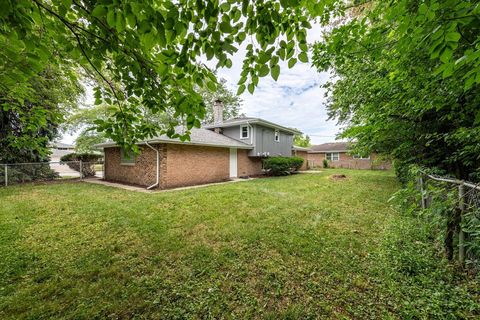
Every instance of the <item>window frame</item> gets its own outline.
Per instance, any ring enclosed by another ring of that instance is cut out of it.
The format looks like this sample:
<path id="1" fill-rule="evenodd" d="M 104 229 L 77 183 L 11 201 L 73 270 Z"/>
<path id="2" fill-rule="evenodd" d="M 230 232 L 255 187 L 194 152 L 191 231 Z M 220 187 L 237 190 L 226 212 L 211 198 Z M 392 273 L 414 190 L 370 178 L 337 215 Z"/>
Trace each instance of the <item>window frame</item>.
<path id="1" fill-rule="evenodd" d="M 249 139 L 250 135 L 250 129 L 248 125 L 241 125 L 240 128 L 240 139 Z M 248 129 L 246 131 L 247 134 L 245 138 L 243 135 L 243 128 L 244 128 Z"/>
<path id="2" fill-rule="evenodd" d="M 123 165 L 131 166 L 135 165 L 136 159 L 135 155 L 134 155 L 132 151 L 130 154 L 132 156 L 128 157 L 126 154 L 124 149 L 122 147 L 120 150 L 120 164 Z"/>
<path id="3" fill-rule="evenodd" d="M 371 156 L 370 158 L 370 154 L 368 157 L 364 157 L 360 155 L 356 154 L 352 156 L 353 159 L 362 160 L 370 160 Z"/>
<path id="4" fill-rule="evenodd" d="M 280 131 L 277 129 L 275 129 L 274 134 L 274 141 L 278 143 L 280 142 Z"/>
<path id="5" fill-rule="evenodd" d="M 339 161 L 340 159 L 340 153 L 338 152 L 326 152 L 325 155 L 325 159 L 328 161 Z M 336 160 L 335 157 L 333 155 L 337 155 Z M 330 160 L 329 158 L 328 154 L 329 156 L 330 154 Z"/>

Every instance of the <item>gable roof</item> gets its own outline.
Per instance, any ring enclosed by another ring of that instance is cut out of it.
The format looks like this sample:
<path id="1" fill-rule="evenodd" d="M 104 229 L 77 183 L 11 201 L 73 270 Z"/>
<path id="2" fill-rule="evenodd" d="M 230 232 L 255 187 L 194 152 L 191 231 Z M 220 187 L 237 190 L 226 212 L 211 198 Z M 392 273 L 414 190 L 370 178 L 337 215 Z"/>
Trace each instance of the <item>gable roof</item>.
<path id="1" fill-rule="evenodd" d="M 250 124 L 259 124 L 264 126 L 273 128 L 277 129 L 293 134 L 301 134 L 301 132 L 295 129 L 290 128 L 282 126 L 260 118 L 248 117 L 241 117 L 239 118 L 234 118 L 226 120 L 221 123 L 217 124 L 205 124 L 203 127 L 208 129 L 230 127 L 239 125 Z"/>
<path id="2" fill-rule="evenodd" d="M 311 146 L 310 151 L 308 152 L 312 153 L 333 152 L 347 152 L 349 149 L 350 144 L 347 142 L 335 142 L 331 143 L 327 143 L 316 145 Z"/>
<path id="3" fill-rule="evenodd" d="M 223 147 L 230 147 L 242 149 L 252 149 L 253 146 L 218 133 L 215 133 L 214 131 L 202 128 L 191 128 L 190 141 L 182 141 L 177 138 L 171 138 L 165 135 L 161 135 L 147 140 L 138 142 L 138 144 L 145 144 L 148 140 L 148 143 L 170 143 L 175 144 L 198 145 L 204 146 Z M 95 145 L 97 147 L 103 148 L 108 147 L 112 147 L 118 145 L 114 142 L 108 142 Z M 183 133 L 183 127 L 177 127 L 176 130 L 177 133 Z"/>

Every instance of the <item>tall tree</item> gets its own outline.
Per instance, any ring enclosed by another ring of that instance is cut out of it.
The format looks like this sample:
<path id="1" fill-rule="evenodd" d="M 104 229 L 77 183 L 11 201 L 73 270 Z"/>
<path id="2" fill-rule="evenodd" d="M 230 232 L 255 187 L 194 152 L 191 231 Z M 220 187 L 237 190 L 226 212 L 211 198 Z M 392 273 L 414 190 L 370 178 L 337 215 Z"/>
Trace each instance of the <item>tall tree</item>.
<path id="1" fill-rule="evenodd" d="M 293 144 L 296 146 L 303 147 L 310 147 L 311 145 L 311 140 L 309 136 L 308 135 L 298 134 L 294 136 Z"/>
<path id="2" fill-rule="evenodd" d="M 143 109 L 147 108 L 153 115 L 172 107 L 176 118 L 186 122 L 188 129 L 200 125 L 200 121 L 205 115 L 205 104 L 194 86 L 207 87 L 215 91 L 217 84 L 214 72 L 198 62 L 201 56 L 215 60 L 218 67 L 232 67 L 232 56 L 246 40 L 256 39 L 247 45 L 238 92 L 248 89 L 252 93 L 260 78 L 269 75 L 277 79 L 280 72 L 279 60 L 288 61 L 288 66 L 293 67 L 297 61 L 307 62 L 307 29 L 311 28 L 310 20 L 316 19 L 326 23 L 338 5 L 336 0 L 272 0 L 250 1 L 241 0 L 221 1 L 167 1 L 145 0 L 141 1 L 75 0 L 5 0 L 0 2 L 0 33 L 1 61 L 13 68 L 2 68 L 0 84 L 28 91 L 31 86 L 25 80 L 42 70 L 47 61 L 72 61 L 86 68 L 97 76 L 99 85 L 95 90 L 96 104 L 105 103 L 112 107 L 112 115 L 107 119 L 100 119 L 96 122 L 97 128 L 122 145 L 132 146 L 135 141 L 157 135 L 160 128 L 142 122 Z M 15 62 L 20 55 L 27 59 L 24 65 L 19 65 Z M 171 123 L 166 133 L 173 136 L 175 123 Z"/>
<path id="3" fill-rule="evenodd" d="M 401 0 L 387 1 L 371 1 L 368 6 L 357 6 L 356 15 L 327 33 L 323 41 L 314 46 L 314 63 L 321 71 L 332 70 L 336 76 L 336 81 L 327 84 L 329 95 L 328 107 L 330 116 L 346 125 L 342 137 L 357 140 L 356 147 L 365 151 L 374 151 L 393 155 L 398 169 L 407 168 L 406 164 L 414 163 L 431 167 L 437 167 L 462 179 L 474 179 L 480 167 L 480 111 L 478 107 L 480 100 L 479 88 L 480 80 L 480 21 L 478 1 L 429 0 L 425 1 Z"/>
<path id="4" fill-rule="evenodd" d="M 60 66 L 50 65 L 37 75 L 29 77 L 31 91 L 19 96 L 14 87 L 10 90 L 0 89 L 0 163 L 31 162 L 45 161 L 49 159 L 49 143 L 58 136 L 60 124 L 64 122 L 65 116 L 73 111 L 77 106 L 78 100 L 83 91 L 83 87 L 76 81 L 76 75 L 71 72 L 69 68 L 64 69 Z"/>

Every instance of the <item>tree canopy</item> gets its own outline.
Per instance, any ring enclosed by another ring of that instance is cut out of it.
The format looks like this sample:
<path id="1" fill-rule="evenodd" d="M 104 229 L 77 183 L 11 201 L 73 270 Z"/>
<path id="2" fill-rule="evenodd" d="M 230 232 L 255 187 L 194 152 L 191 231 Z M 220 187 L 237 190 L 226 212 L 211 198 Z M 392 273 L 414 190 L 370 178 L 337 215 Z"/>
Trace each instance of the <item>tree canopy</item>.
<path id="1" fill-rule="evenodd" d="M 315 20 L 326 22 L 337 9 L 337 0 L 318 1 L 310 0 L 259 0 L 200 1 L 182 0 L 178 1 L 74 0 L 8 0 L 0 2 L 0 56 L 4 62 L 0 76 L 0 83 L 3 88 L 15 89 L 18 95 L 27 95 L 31 88 L 27 80 L 42 71 L 46 62 L 55 63 L 69 61 L 85 68 L 87 72 L 96 77 L 99 85 L 95 89 L 96 104 L 104 103 L 110 106 L 111 116 L 107 119 L 98 119 L 96 126 L 107 136 L 123 145 L 131 145 L 139 139 L 144 139 L 159 133 L 159 128 L 143 121 L 141 109 L 146 108 L 155 114 L 172 107 L 176 118 L 186 122 L 188 128 L 198 127 L 205 114 L 205 106 L 199 93 L 194 90 L 195 86 L 207 87 L 214 91 L 217 87 L 217 81 L 213 71 L 200 62 L 203 57 L 217 62 L 217 67 L 232 67 L 232 56 L 244 42 L 248 42 L 242 68 L 239 92 L 247 89 L 252 93 L 260 78 L 269 75 L 277 79 L 280 72 L 279 60 L 288 61 L 288 66 L 293 67 L 297 61 L 307 62 L 307 31 Z M 166 133 L 174 137 L 173 122 Z"/>
<path id="2" fill-rule="evenodd" d="M 105 134 L 96 130 L 95 122 L 99 119 L 107 120 L 109 116 L 109 109 L 107 105 L 101 105 L 91 106 L 84 108 L 79 108 L 68 116 L 64 126 L 66 130 L 72 133 L 79 133 L 75 141 L 76 151 L 82 153 L 95 151 L 94 145 L 100 143 L 104 142 L 108 139 Z M 213 109 L 214 101 L 219 99 L 223 102 L 224 108 L 223 112 L 224 119 L 234 118 L 240 116 L 240 108 L 241 100 L 239 96 L 227 88 L 226 79 L 220 79 L 217 86 L 217 90 L 213 92 L 206 88 L 197 88 L 197 92 L 200 94 L 205 105 L 205 113 L 204 122 L 213 122 Z M 152 123 L 161 127 L 166 127 L 173 121 L 175 121 L 174 115 L 167 112 L 153 114 L 144 109 L 144 117 L 143 121 Z"/>
<path id="3" fill-rule="evenodd" d="M 29 78 L 29 93 L 22 96 L 16 95 L 16 88 L 10 86 L 8 91 L 4 86 L 0 90 L 0 163 L 27 162 L 47 161 L 49 157 L 48 146 L 51 141 L 58 137 L 60 124 L 64 122 L 65 116 L 76 109 L 78 100 L 84 89 L 76 80 L 76 75 L 67 67 L 49 65 L 38 74 Z"/>
<path id="4" fill-rule="evenodd" d="M 333 71 L 335 80 L 327 84 L 329 96 L 328 108 L 330 117 L 335 118 L 347 126 L 341 136 L 357 141 L 356 146 L 360 149 L 393 155 L 399 168 L 411 163 L 438 168 L 464 179 L 474 179 L 480 167 L 480 111 L 479 107 L 480 61 L 480 6 L 477 1 L 462 1 L 440 0 L 417 1 L 411 0 L 382 1 L 378 0 L 356 6 L 354 14 L 327 33 L 323 41 L 315 45 L 313 63 L 322 71 Z"/>

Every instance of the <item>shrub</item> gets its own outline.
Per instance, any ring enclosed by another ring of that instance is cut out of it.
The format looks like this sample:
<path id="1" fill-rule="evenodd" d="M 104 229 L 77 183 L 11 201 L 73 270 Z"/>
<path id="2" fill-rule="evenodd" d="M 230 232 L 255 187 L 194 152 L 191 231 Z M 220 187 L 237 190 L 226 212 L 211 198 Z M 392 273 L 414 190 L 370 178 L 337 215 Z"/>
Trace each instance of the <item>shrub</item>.
<path id="1" fill-rule="evenodd" d="M 103 158 L 103 156 L 99 154 L 95 154 L 83 153 L 79 154 L 75 153 L 71 153 L 61 157 L 61 161 L 66 163 L 70 168 L 80 173 L 80 161 L 82 161 L 82 171 L 83 177 L 95 176 L 96 173 L 95 168 L 95 162 L 96 162 Z"/>
<path id="2" fill-rule="evenodd" d="M 323 168 L 328 168 L 329 166 L 328 162 L 325 158 L 323 161 Z"/>
<path id="3" fill-rule="evenodd" d="M 283 157 L 280 156 L 276 157 L 271 157 L 263 160 L 264 168 L 268 175 L 278 176 L 291 174 L 291 173 L 299 170 L 303 163 L 304 159 L 300 157 Z"/>

